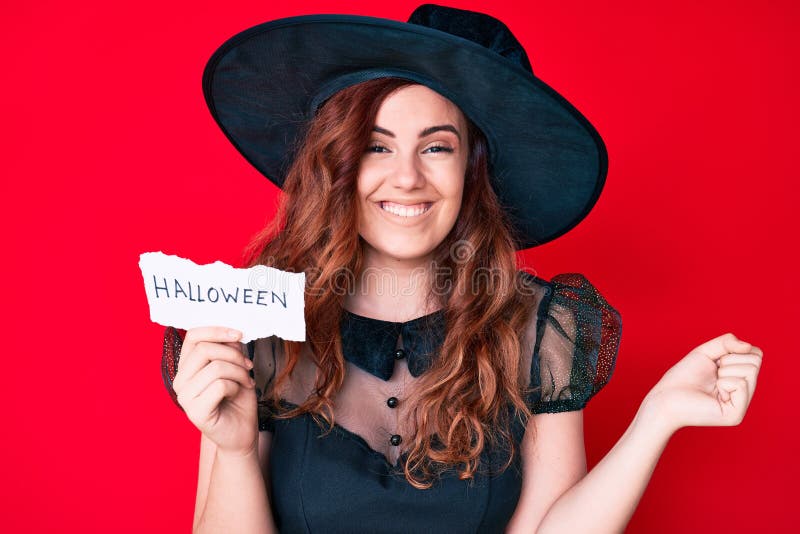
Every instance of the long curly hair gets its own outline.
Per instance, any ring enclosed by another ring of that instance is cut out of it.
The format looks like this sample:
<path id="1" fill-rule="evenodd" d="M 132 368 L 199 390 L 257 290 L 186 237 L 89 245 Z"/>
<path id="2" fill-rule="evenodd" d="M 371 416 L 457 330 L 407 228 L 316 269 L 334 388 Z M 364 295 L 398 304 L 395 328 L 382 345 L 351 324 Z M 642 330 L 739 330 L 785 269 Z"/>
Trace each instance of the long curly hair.
<path id="1" fill-rule="evenodd" d="M 403 468 L 406 479 L 416 488 L 428 488 L 442 470 L 455 466 L 461 480 L 475 477 L 484 447 L 502 447 L 510 453 L 501 469 L 509 467 L 516 449 L 511 426 L 516 417 L 525 425 L 531 414 L 525 402 L 530 370 L 522 368 L 520 335 L 531 313 L 524 291 L 519 291 L 522 276 L 516 267 L 516 249 L 508 220 L 490 184 L 487 143 L 481 131 L 467 117 L 469 154 L 461 209 L 453 229 L 434 252 L 437 288 L 431 288 L 428 296 L 444 311 L 446 334 L 441 349 L 408 402 L 414 434 Z M 377 78 L 338 91 L 321 106 L 294 149 L 295 155 L 286 177 L 276 218 L 253 239 L 245 254 L 247 266 L 263 265 L 306 274 L 306 339 L 318 368 L 314 393 L 300 406 L 274 414 L 279 419 L 310 413 L 319 424 L 324 420 L 332 430 L 334 423 L 333 397 L 344 381 L 345 369 L 339 326 L 343 313 L 343 300 L 363 268 L 363 242 L 358 233 L 357 181 L 360 161 L 368 145 L 378 110 L 384 98 L 397 89 L 416 82 L 398 78 Z M 301 355 L 302 342 L 282 341 L 287 362 L 267 396 L 273 406 L 279 406 L 278 387 L 289 378 Z"/>

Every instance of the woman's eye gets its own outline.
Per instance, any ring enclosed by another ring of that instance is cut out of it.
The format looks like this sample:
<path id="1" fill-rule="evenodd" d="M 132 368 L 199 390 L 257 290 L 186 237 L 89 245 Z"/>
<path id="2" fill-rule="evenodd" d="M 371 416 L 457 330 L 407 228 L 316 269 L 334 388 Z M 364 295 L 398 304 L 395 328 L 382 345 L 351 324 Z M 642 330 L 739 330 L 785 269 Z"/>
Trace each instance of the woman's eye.
<path id="1" fill-rule="evenodd" d="M 448 147 L 443 145 L 436 145 L 428 148 L 427 150 L 429 150 L 435 153 L 444 152 L 452 153 L 454 151 L 453 148 Z"/>
<path id="2" fill-rule="evenodd" d="M 443 152 L 451 153 L 454 152 L 454 149 L 443 145 L 435 145 L 427 148 L 424 152 L 438 153 Z M 389 152 L 388 148 L 384 146 L 376 144 L 372 144 L 367 148 L 367 152 L 376 153 L 380 153 Z"/>

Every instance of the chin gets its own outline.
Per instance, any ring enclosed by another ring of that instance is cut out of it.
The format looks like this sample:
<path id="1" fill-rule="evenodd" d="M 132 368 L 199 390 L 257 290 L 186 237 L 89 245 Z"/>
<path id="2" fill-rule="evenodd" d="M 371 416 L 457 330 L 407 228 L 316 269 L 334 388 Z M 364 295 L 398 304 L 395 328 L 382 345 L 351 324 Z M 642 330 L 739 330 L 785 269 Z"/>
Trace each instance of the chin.
<path id="1" fill-rule="evenodd" d="M 418 261 L 422 262 L 428 259 L 436 246 L 427 246 L 411 240 L 398 240 L 390 242 L 378 242 L 368 243 L 376 257 L 386 258 L 386 260 L 401 261 L 405 262 L 414 261 Z"/>

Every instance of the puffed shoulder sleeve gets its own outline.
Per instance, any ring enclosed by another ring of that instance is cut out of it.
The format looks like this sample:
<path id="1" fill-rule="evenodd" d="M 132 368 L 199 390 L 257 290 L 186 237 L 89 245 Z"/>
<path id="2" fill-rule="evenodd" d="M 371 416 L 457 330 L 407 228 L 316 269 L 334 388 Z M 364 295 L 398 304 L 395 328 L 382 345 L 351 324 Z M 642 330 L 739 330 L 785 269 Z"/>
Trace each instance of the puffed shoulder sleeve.
<path id="1" fill-rule="evenodd" d="M 548 283 L 537 313 L 536 341 L 531 364 L 531 387 L 530 406 L 533 413 L 553 413 L 583 409 L 587 403 L 610 379 L 614 370 L 621 336 L 622 324 L 621 316 L 583 275 L 576 273 L 558 274 Z"/>
<path id="2" fill-rule="evenodd" d="M 164 332 L 161 364 L 162 378 L 167 391 L 175 404 L 183 411 L 173 387 L 173 382 L 177 373 L 183 341 L 186 334 L 185 330 L 167 326 Z M 266 403 L 259 400 L 258 405 L 258 422 L 260 431 L 273 431 L 274 425 L 272 418 L 272 411 Z M 255 340 L 246 344 L 248 357 L 253 361 L 255 353 Z M 252 369 L 249 373 L 259 384 L 259 378 Z M 271 374 L 264 385 L 265 390 L 268 383 L 272 381 Z M 261 397 L 262 389 L 257 387 L 257 397 Z M 261 370 L 260 365 L 256 362 L 255 369 Z"/>
<path id="3" fill-rule="evenodd" d="M 178 370 L 178 364 L 183 341 L 186 331 L 172 327 L 166 327 L 164 332 L 161 365 L 162 378 L 168 393 L 175 404 L 181 409 L 183 409 L 178 402 L 176 393 L 173 388 L 173 382 Z"/>

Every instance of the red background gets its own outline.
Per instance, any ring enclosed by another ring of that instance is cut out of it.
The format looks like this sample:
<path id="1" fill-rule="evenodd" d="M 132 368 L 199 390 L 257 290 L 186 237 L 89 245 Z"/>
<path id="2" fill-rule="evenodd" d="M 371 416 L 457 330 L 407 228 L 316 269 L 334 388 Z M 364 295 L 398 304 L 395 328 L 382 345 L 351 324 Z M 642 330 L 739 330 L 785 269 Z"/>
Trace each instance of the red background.
<path id="1" fill-rule="evenodd" d="M 202 101 L 200 78 L 206 59 L 226 38 L 245 28 L 270 19 L 315 12 L 363 14 L 405 20 L 417 2 L 307 2 L 285 6 L 253 1 L 205 2 L 15 2 L 2 6 L 2 189 L 7 340 L 2 376 L 3 437 L 0 521 L 5 532 L 189 532 L 194 501 L 199 434 L 164 392 L 159 369 L 162 327 L 150 322 L 138 262 L 140 252 L 161 250 L 200 261 L 240 262 L 241 249 L 274 212 L 276 190 L 235 152 L 214 124 Z M 796 154 L 798 9 L 792 1 L 540 2 L 446 2 L 457 7 L 486 11 L 506 22 L 528 50 L 535 72 L 583 111 L 606 139 L 610 159 L 609 179 L 600 201 L 585 222 L 561 239 L 524 254 L 525 263 L 546 279 L 560 272 L 582 271 L 622 313 L 625 331 L 612 383 L 586 407 L 586 438 L 590 467 L 599 461 L 625 430 L 645 393 L 671 365 L 699 343 L 728 331 L 764 348 L 765 358 L 755 398 L 742 425 L 729 428 L 685 428 L 671 438 L 628 532 L 740 532 L 790 529 L 798 476 L 795 388 L 797 274 L 792 260 L 796 241 Z"/>

